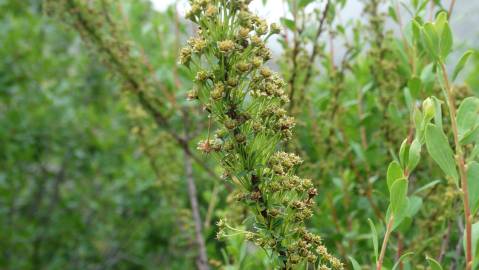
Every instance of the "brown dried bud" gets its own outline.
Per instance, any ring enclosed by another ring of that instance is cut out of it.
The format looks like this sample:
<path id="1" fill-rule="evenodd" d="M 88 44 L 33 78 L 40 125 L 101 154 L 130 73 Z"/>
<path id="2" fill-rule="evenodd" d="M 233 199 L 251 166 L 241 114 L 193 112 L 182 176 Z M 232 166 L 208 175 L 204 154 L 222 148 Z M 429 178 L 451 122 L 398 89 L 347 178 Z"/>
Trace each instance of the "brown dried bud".
<path id="1" fill-rule="evenodd" d="M 229 40 L 225 40 L 223 41 L 219 41 L 218 44 L 218 48 L 220 52 L 226 54 L 230 52 L 234 49 L 235 45 L 235 43 L 233 41 Z"/>

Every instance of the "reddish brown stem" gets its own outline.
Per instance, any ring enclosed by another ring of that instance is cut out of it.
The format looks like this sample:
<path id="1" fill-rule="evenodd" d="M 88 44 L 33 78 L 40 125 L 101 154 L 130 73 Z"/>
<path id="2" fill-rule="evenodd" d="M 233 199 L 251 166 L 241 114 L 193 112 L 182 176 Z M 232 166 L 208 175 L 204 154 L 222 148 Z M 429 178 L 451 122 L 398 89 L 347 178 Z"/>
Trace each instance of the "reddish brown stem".
<path id="1" fill-rule="evenodd" d="M 472 217 L 469 204 L 469 195 L 466 169 L 465 160 L 464 154 L 459 139 L 459 134 L 457 125 L 456 112 L 455 99 L 453 91 L 450 84 L 445 65 L 443 62 L 440 62 L 440 66 L 445 86 L 447 102 L 451 120 L 451 125 L 454 139 L 456 156 L 456 161 L 459 171 L 463 196 L 463 203 L 465 218 L 466 240 L 465 238 L 466 246 L 466 270 L 472 270 Z"/>
<path id="2" fill-rule="evenodd" d="M 385 235 L 383 241 L 379 258 L 378 259 L 376 267 L 377 270 L 381 270 L 382 268 L 383 263 L 387 246 L 388 241 L 390 237 L 390 235 L 392 231 L 392 227 L 394 223 L 394 217 L 395 216 L 391 215 L 388 222 Z"/>

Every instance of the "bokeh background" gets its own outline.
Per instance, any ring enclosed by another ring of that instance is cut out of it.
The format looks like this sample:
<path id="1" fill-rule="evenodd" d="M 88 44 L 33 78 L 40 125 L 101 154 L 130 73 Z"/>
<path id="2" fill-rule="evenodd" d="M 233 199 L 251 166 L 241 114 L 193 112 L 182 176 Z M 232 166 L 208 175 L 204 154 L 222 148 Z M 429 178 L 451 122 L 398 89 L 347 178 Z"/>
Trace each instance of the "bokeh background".
<path id="1" fill-rule="evenodd" d="M 194 269 L 196 253 L 195 231 L 188 190 L 188 170 L 183 151 L 176 145 L 170 133 L 157 127 L 153 119 L 137 104 L 119 80 L 89 45 L 82 42 L 79 34 L 60 20 L 50 15 L 43 2 L 38 0 L 0 0 L 0 269 Z M 143 50 L 132 51 L 138 55 L 145 54 L 152 66 L 147 75 L 165 87 L 175 105 L 171 111 L 189 110 L 194 113 L 172 115 L 172 130 L 190 135 L 192 149 L 207 127 L 207 121 L 201 114 L 201 108 L 185 105 L 184 96 L 189 86 L 182 71 L 176 69 L 177 50 L 192 30 L 181 17 L 188 5 L 182 0 L 128 0 L 121 3 L 120 20 L 129 31 L 127 37 L 142 46 Z M 211 175 L 221 173 L 215 161 L 200 156 L 190 167 L 193 171 L 208 253 L 214 260 L 221 261 L 225 258 L 225 250 L 241 259 L 249 248 L 241 239 L 233 239 L 227 244 L 215 240 L 215 223 L 230 204 L 228 187 Z M 478 23 L 479 1 L 458 0 L 452 24 L 457 38 L 458 57 L 467 47 L 479 48 Z M 271 21 L 277 21 L 288 12 L 277 0 L 262 1 L 256 0 L 251 8 Z M 344 20 L 361 19 L 362 1 L 351 0 L 340 15 Z M 473 73 L 479 66 L 477 59 L 464 75 L 476 87 L 479 81 Z M 253 265 L 265 255 L 257 251 L 248 255 Z M 273 41 L 271 45 L 278 56 L 283 53 L 279 42 Z"/>

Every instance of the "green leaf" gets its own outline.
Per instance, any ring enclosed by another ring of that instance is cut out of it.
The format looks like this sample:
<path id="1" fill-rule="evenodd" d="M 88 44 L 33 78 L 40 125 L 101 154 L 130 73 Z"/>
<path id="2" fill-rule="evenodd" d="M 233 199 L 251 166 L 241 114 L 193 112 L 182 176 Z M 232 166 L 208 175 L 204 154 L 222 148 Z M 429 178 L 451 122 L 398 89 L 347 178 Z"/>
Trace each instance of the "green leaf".
<path id="1" fill-rule="evenodd" d="M 418 97 L 422 87 L 422 84 L 421 79 L 415 76 L 408 80 L 408 88 L 410 89 L 411 93 L 414 97 Z"/>
<path id="2" fill-rule="evenodd" d="M 398 18 L 395 10 L 391 5 L 388 9 L 388 13 L 391 18 L 396 22 L 398 22 Z"/>
<path id="3" fill-rule="evenodd" d="M 448 13 L 444 11 L 442 11 L 437 14 L 436 19 L 434 23 L 434 26 L 437 33 L 441 34 L 445 28 L 445 25 L 448 21 Z"/>
<path id="4" fill-rule="evenodd" d="M 457 120 L 459 140 L 462 141 L 465 137 L 466 134 L 477 126 L 477 122 L 479 118 L 479 99 L 475 97 L 468 97 L 462 101 L 457 113 Z"/>
<path id="5" fill-rule="evenodd" d="M 463 54 L 458 62 L 455 67 L 454 70 L 452 78 L 453 82 L 456 79 L 460 72 L 461 72 L 468 61 L 468 60 L 473 53 L 473 51 L 472 50 L 468 50 Z"/>
<path id="6" fill-rule="evenodd" d="M 408 203 L 407 203 L 408 181 L 404 178 L 397 180 L 392 184 L 390 196 L 390 201 L 392 214 L 395 216 L 401 216 L 407 209 Z"/>
<path id="7" fill-rule="evenodd" d="M 415 20 L 413 20 L 411 25 L 412 35 L 414 40 L 419 43 L 420 42 L 421 34 L 421 25 Z"/>
<path id="8" fill-rule="evenodd" d="M 444 25 L 441 36 L 440 47 L 442 59 L 446 59 L 452 49 L 453 43 L 453 38 L 451 30 L 448 23 L 446 22 Z"/>
<path id="9" fill-rule="evenodd" d="M 300 0 L 298 3 L 298 7 L 300 8 L 304 8 L 305 7 L 314 1 L 315 0 Z"/>
<path id="10" fill-rule="evenodd" d="M 432 23 L 425 23 L 422 29 L 421 33 L 422 41 L 426 49 L 427 53 L 429 53 L 431 57 L 432 58 L 436 60 L 438 59 L 439 51 L 439 39 L 438 34 L 436 31 L 436 29 Z"/>
<path id="11" fill-rule="evenodd" d="M 414 252 L 406 252 L 408 253 L 404 253 L 397 261 L 394 265 L 392 269 L 393 270 L 397 269 L 402 261 L 408 257 L 414 254 Z"/>
<path id="12" fill-rule="evenodd" d="M 473 258 L 474 258 L 473 263 L 473 269 L 477 269 L 475 267 L 477 263 L 479 263 L 478 259 L 479 247 L 479 222 L 475 222 L 477 223 L 472 224 L 472 229 L 471 242 Z M 466 233 L 464 230 L 463 245 L 464 251 L 466 248 Z"/>
<path id="13" fill-rule="evenodd" d="M 403 231 L 404 233 L 412 222 L 411 218 L 407 216 L 407 210 L 409 207 L 409 203 L 410 201 L 408 197 L 406 197 L 405 207 L 404 208 L 405 210 L 400 212 L 400 215 L 394 215 L 394 223 L 392 228 L 392 232 L 399 228 L 401 229 L 401 226 L 406 225 L 404 230 Z M 391 204 L 389 206 L 386 213 L 386 220 L 390 220 L 389 219 L 392 214 Z M 409 225 L 405 224 L 405 222 L 410 224 Z"/>
<path id="14" fill-rule="evenodd" d="M 467 171 L 468 188 L 469 194 L 469 202 L 471 211 L 473 215 L 478 211 L 479 207 L 479 163 L 478 163 L 474 161 L 467 165 L 468 170 Z"/>
<path id="15" fill-rule="evenodd" d="M 378 260 L 379 246 L 378 234 L 375 226 L 372 220 L 368 218 L 368 221 L 371 229 L 372 237 L 373 244 L 375 257 L 376 261 Z"/>
<path id="16" fill-rule="evenodd" d="M 414 139 L 410 146 L 409 152 L 408 163 L 407 167 L 409 172 L 411 172 L 418 164 L 420 160 L 421 146 L 421 145 L 420 141 L 416 138 L 417 139 Z"/>
<path id="17" fill-rule="evenodd" d="M 406 167 L 408 160 L 409 154 L 409 150 L 410 146 L 407 142 L 407 139 L 405 139 L 402 143 L 400 148 L 399 155 L 400 162 L 403 167 Z"/>
<path id="18" fill-rule="evenodd" d="M 280 21 L 282 24 L 292 31 L 295 31 L 296 29 L 296 25 L 294 21 L 286 18 L 281 18 Z"/>
<path id="19" fill-rule="evenodd" d="M 427 262 L 428 260 L 429 265 L 431 268 L 431 270 L 443 270 L 442 266 L 434 259 L 429 257 L 426 257 Z"/>
<path id="20" fill-rule="evenodd" d="M 421 26 L 418 21 L 414 20 L 411 23 L 411 28 L 412 36 L 413 40 L 419 43 L 421 39 Z"/>
<path id="21" fill-rule="evenodd" d="M 361 161 L 366 161 L 366 158 L 364 153 L 363 150 L 359 144 L 355 142 L 351 142 L 351 146 L 353 151 Z"/>
<path id="22" fill-rule="evenodd" d="M 387 172 L 387 182 L 388 188 L 391 192 L 391 187 L 394 181 L 401 178 L 405 178 L 404 177 L 403 171 L 400 165 L 397 161 L 393 161 L 389 164 Z"/>
<path id="23" fill-rule="evenodd" d="M 477 269 L 476 268 L 479 262 L 479 222 L 474 223 L 476 224 L 472 224 L 472 253 L 474 258 L 473 261 L 473 269 Z"/>
<path id="24" fill-rule="evenodd" d="M 434 96 L 432 97 L 435 108 L 434 124 L 435 123 L 441 130 L 442 128 L 442 101 L 437 98 Z"/>
<path id="25" fill-rule="evenodd" d="M 353 257 L 349 256 L 349 260 L 350 260 L 353 267 L 353 270 L 361 270 L 361 266 L 360 265 Z"/>
<path id="26" fill-rule="evenodd" d="M 417 194 L 428 189 L 433 187 L 441 182 L 441 180 L 435 180 L 419 188 L 415 191 L 414 192 L 413 194 Z"/>
<path id="27" fill-rule="evenodd" d="M 423 202 L 422 198 L 417 196 L 412 196 L 409 198 L 409 202 L 407 211 L 406 215 L 411 218 L 415 216 L 418 212 L 422 206 Z"/>
<path id="28" fill-rule="evenodd" d="M 442 129 L 432 124 L 428 124 L 426 128 L 426 143 L 427 149 L 433 160 L 436 162 L 446 175 L 452 177 L 455 181 L 458 185 L 458 176 L 453 152 L 450 146 L 446 136 Z"/>

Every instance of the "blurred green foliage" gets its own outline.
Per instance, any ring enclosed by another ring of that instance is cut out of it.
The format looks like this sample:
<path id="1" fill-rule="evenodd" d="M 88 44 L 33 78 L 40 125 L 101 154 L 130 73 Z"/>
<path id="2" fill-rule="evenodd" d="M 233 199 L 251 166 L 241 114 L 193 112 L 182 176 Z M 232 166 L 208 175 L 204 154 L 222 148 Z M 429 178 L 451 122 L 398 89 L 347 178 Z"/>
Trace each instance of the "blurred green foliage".
<path id="1" fill-rule="evenodd" d="M 234 201 L 230 184 L 215 175 L 221 175 L 217 162 L 194 151 L 197 141 L 209 134 L 210 125 L 200 108 L 185 101 L 185 95 L 191 86 L 184 69 L 177 67 L 177 50 L 194 29 L 180 18 L 172 7 L 161 13 L 153 10 L 149 1 L 88 1 L 98 12 L 98 28 L 107 38 L 133 44 L 129 57 L 141 60 L 141 67 L 125 62 L 137 79 L 152 79 L 151 95 L 165 104 L 158 110 L 167 116 L 169 127 L 159 125 L 130 89 L 121 75 L 94 42 L 88 41 L 68 19 L 48 15 L 43 0 L 0 0 L 0 269 L 194 269 L 198 252 L 185 167 L 185 148 L 198 155 L 192 168 L 203 231 L 202 235 L 211 267 L 219 266 L 225 269 L 268 269 L 268 255 L 238 235 L 224 242 L 215 239 L 217 218 L 224 217 L 239 225 L 245 216 L 245 210 Z M 296 92 L 292 96 L 295 105 L 289 110 L 297 117 L 296 141 L 286 146 L 305 157 L 305 169 L 298 174 L 312 178 L 319 191 L 318 206 L 308 228 L 321 235 L 332 253 L 341 257 L 349 270 L 348 257 L 353 256 L 364 269 L 371 269 L 374 258 L 374 238 L 368 219 L 373 220 L 380 240 L 383 236 L 388 202 L 387 165 L 398 157 L 400 146 L 413 128 L 413 110 L 428 96 L 441 94 L 435 68 L 423 54 L 411 63 L 410 43 L 413 35 L 411 25 L 402 21 L 404 33 L 390 32 L 385 23 L 399 24 L 397 7 L 381 1 L 368 0 L 362 13 L 363 20 L 342 21 L 339 17 L 347 1 L 332 1 L 325 17 L 323 34 L 315 36 L 324 8 L 303 9 L 315 1 L 287 0 L 290 10 L 281 21 L 288 33 L 280 39 L 282 54 L 277 60 L 277 67 Z M 392 236 L 384 265 L 391 268 L 400 253 L 415 252 L 403 265 L 404 269 L 426 269 L 424 256 L 439 257 L 444 266 L 462 270 L 462 225 L 460 193 L 426 154 L 424 148 L 421 161 L 410 178 L 409 193 L 418 210 Z M 479 91 L 479 57 L 476 52 L 455 86 L 458 101 Z M 428 9 L 418 12 L 420 1 L 410 0 L 401 11 L 412 16 L 429 17 Z M 434 1 L 431 11 L 446 9 L 443 1 Z M 101 21 L 112 20 L 118 29 L 103 28 Z M 184 146 L 175 141 L 174 133 L 188 139 Z M 450 123 L 445 116 L 444 127 L 449 133 Z M 312 48 L 316 47 L 317 55 L 311 59 Z M 301 5 L 294 15 L 294 3 Z M 102 9 L 101 3 L 112 4 Z"/>
<path id="2" fill-rule="evenodd" d="M 174 189 L 184 189 L 185 183 L 177 179 L 182 170 L 171 166 L 159 178 L 154 172 L 138 138 L 129 132 L 135 125 L 128 113 L 119 85 L 81 43 L 78 35 L 43 14 L 40 1 L 0 1 L 0 60 L 0 256 L 0 269 L 155 269 L 159 263 L 180 269 L 190 268 L 192 261 L 184 258 L 191 256 L 184 248 L 191 244 L 191 225 L 186 199 L 182 200 L 183 193 L 174 194 Z M 162 184 L 168 181 L 178 183 L 178 187 Z M 170 161 L 176 157 L 165 155 L 159 157 Z M 163 149 L 168 153 L 168 146 Z"/>

